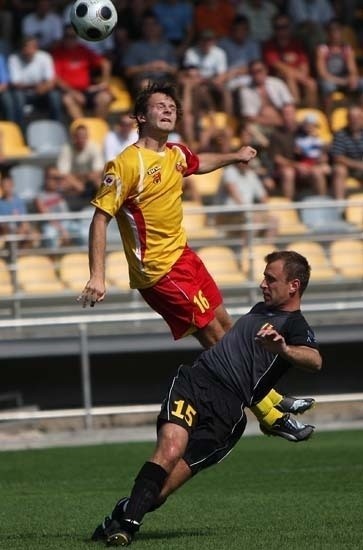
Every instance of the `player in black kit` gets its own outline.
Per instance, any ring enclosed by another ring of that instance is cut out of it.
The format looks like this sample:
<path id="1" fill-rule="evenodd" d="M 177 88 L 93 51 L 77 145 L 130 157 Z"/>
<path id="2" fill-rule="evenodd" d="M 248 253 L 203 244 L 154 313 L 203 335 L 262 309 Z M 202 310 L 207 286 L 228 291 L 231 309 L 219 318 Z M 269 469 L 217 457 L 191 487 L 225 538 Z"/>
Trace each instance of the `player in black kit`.
<path id="1" fill-rule="evenodd" d="M 201 354 L 192 366 L 180 365 L 161 408 L 157 423 L 158 437 L 154 452 L 138 473 L 130 497 L 121 499 L 116 505 L 111 515 L 105 518 L 104 523 L 96 528 L 93 539 L 103 538 L 108 546 L 128 546 L 139 528 L 144 515 L 162 505 L 170 494 L 201 470 L 218 462 L 228 454 L 243 434 L 246 424 L 245 408 L 259 401 L 289 368 L 296 367 L 315 372 L 322 368 L 322 359 L 312 330 L 300 311 L 301 296 L 307 287 L 310 275 L 310 267 L 305 257 L 293 251 L 277 251 L 266 256 L 266 266 L 260 286 L 264 301 L 256 304 L 249 313 L 240 318 L 218 343 Z"/>

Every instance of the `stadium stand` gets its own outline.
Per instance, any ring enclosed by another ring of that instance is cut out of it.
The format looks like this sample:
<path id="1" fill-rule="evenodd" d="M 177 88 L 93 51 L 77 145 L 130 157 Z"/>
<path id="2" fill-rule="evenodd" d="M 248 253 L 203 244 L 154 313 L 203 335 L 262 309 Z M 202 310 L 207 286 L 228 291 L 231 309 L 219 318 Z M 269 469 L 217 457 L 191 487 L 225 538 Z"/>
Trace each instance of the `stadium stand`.
<path id="1" fill-rule="evenodd" d="M 81 292 L 85 283 L 89 277 L 89 273 L 88 254 L 85 252 L 78 252 L 73 253 L 67 253 L 61 256 L 59 263 L 59 277 L 65 287 L 70 289 L 77 293 Z"/>
<path id="2" fill-rule="evenodd" d="M 18 160 L 27 159 L 31 154 L 31 149 L 26 144 L 20 127 L 14 122 L 0 120 L 0 130 L 2 153 L 5 158 L 11 160 Z"/>
<path id="3" fill-rule="evenodd" d="M 308 233 L 308 229 L 304 223 L 300 219 L 298 210 L 288 198 L 275 196 L 277 197 L 269 197 L 267 205 L 272 206 L 270 213 L 277 221 L 277 233 L 279 236 L 288 235 L 299 235 Z M 280 206 L 283 208 L 278 208 Z"/>
<path id="4" fill-rule="evenodd" d="M 328 119 L 326 115 L 322 110 L 314 108 L 307 107 L 305 108 L 301 108 L 297 109 L 296 114 L 298 122 L 302 122 L 308 115 L 313 115 L 317 119 L 318 129 L 318 134 L 321 139 L 326 143 L 330 143 L 332 138 L 332 134 L 331 133 Z"/>
<path id="5" fill-rule="evenodd" d="M 265 256 L 274 250 L 279 248 L 276 246 L 264 243 L 258 243 L 253 245 L 250 247 L 245 247 L 242 251 L 241 263 L 242 271 L 250 281 L 260 283 L 263 277 L 263 272 L 266 264 L 264 260 Z"/>
<path id="6" fill-rule="evenodd" d="M 336 277 L 336 273 L 329 261 L 329 259 L 322 245 L 318 242 L 301 240 L 292 242 L 287 247 L 288 249 L 296 251 L 308 258 L 312 269 L 311 274 L 311 281 L 333 281 Z"/>
<path id="7" fill-rule="evenodd" d="M 207 217 L 203 209 L 202 204 L 194 201 L 184 201 L 183 204 L 184 212 L 183 225 L 190 239 L 207 239 L 216 238 L 218 234 L 216 227 L 209 227 L 207 224 Z"/>
<path id="8" fill-rule="evenodd" d="M 110 128 L 109 124 L 106 120 L 96 117 L 82 117 L 76 119 L 71 123 L 70 128 L 70 133 L 75 128 L 82 125 L 88 127 L 89 137 L 90 141 L 93 141 L 97 143 L 101 146 L 103 146 L 104 140 L 106 135 Z"/>
<path id="9" fill-rule="evenodd" d="M 358 229 L 363 229 L 363 193 L 357 192 L 359 193 L 352 193 L 347 199 L 348 203 L 345 209 L 345 217 L 347 221 L 355 225 Z M 361 204 L 355 204 L 359 202 Z"/>
<path id="10" fill-rule="evenodd" d="M 126 260 L 125 255 L 123 251 L 115 251 L 109 253 L 106 258 L 106 272 L 107 280 L 108 284 L 122 291 L 130 291 L 129 283 L 129 279 L 128 266 Z"/>
<path id="11" fill-rule="evenodd" d="M 10 175 L 14 182 L 14 187 L 15 193 L 29 204 L 31 204 L 34 199 L 40 191 L 42 187 L 44 178 L 43 170 L 39 165 L 35 164 L 22 163 L 14 166 L 10 170 Z"/>
<path id="12" fill-rule="evenodd" d="M 238 285 L 246 281 L 246 276 L 240 268 L 235 254 L 233 250 L 227 246 L 206 246 L 208 247 L 203 247 L 198 250 L 198 254 L 206 266 L 219 285 L 223 286 L 234 285 Z"/>
<path id="13" fill-rule="evenodd" d="M 12 282 L 11 275 L 9 268 L 6 261 L 4 259 L 0 258 L 0 294 L 1 296 L 5 296 L 12 295 L 14 290 Z"/>
<path id="14" fill-rule="evenodd" d="M 363 279 L 363 240 L 343 239 L 334 240 L 330 245 L 330 259 L 332 265 L 339 275 L 346 279 Z"/>
<path id="15" fill-rule="evenodd" d="M 47 119 L 31 120 L 26 129 L 26 139 L 27 143 L 37 157 L 46 159 L 51 158 L 56 158 L 60 151 L 62 145 L 66 143 L 68 139 L 68 132 L 66 126 L 62 123 L 58 121 Z"/>
<path id="16" fill-rule="evenodd" d="M 58 278 L 53 260 L 49 257 L 44 255 L 37 255 L 33 255 L 21 256 L 17 258 L 16 280 L 20 291 L 29 294 L 37 294 L 41 295 L 46 294 L 52 294 L 62 292 L 65 288 L 63 283 Z"/>

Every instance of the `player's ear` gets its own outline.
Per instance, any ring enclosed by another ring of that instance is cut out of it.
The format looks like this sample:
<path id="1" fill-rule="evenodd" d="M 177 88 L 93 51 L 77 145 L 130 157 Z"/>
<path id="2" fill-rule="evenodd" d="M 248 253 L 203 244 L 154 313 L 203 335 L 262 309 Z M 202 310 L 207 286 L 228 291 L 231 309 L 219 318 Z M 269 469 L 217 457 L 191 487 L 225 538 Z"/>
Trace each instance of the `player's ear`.
<path id="1" fill-rule="evenodd" d="M 291 293 L 295 294 L 299 292 L 301 284 L 299 279 L 294 279 L 289 282 L 290 288 Z"/>
<path id="2" fill-rule="evenodd" d="M 146 118 L 144 114 L 141 114 L 136 116 L 136 119 L 138 123 L 144 123 L 146 120 Z"/>

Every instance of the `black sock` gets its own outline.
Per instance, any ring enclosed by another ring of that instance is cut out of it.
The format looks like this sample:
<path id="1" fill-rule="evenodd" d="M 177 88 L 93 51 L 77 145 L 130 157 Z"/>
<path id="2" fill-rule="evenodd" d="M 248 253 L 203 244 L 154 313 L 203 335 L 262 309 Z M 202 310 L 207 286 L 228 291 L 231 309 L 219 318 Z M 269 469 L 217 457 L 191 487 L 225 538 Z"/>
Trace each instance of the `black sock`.
<path id="1" fill-rule="evenodd" d="M 168 474 L 162 467 L 155 463 L 151 462 L 146 462 L 142 467 L 135 480 L 134 486 L 132 490 L 125 514 L 124 518 L 121 523 L 127 531 L 136 532 L 144 516 L 155 504 Z"/>

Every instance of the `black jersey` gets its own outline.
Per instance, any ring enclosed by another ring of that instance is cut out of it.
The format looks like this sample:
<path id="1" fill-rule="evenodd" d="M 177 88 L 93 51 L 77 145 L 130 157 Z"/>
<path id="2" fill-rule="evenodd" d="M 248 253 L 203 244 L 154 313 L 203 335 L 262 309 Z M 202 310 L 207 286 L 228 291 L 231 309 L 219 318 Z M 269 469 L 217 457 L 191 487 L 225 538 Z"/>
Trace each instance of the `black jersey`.
<path id="1" fill-rule="evenodd" d="M 199 360 L 212 376 L 218 379 L 221 383 L 241 397 L 246 406 L 250 406 L 259 401 L 269 392 L 279 378 L 284 374 L 291 364 L 279 356 L 263 348 L 255 339 L 256 334 L 267 321 L 285 338 L 287 345 L 300 345 L 318 348 L 315 336 L 300 310 L 290 312 L 267 308 L 263 301 L 255 305 L 248 313 L 236 321 L 234 325 L 217 344 L 200 355 Z"/>

